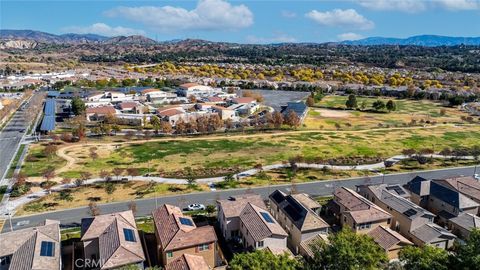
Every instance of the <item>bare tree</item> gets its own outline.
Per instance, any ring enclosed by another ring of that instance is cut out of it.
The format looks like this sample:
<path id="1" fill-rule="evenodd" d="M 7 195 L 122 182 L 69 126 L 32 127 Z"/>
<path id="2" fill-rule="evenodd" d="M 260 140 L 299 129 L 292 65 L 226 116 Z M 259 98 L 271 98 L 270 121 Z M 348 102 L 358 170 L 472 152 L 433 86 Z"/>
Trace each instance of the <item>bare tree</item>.
<path id="1" fill-rule="evenodd" d="M 131 201 L 128 205 L 129 210 L 131 210 L 134 216 L 136 215 L 137 211 L 137 205 L 135 201 Z"/>
<path id="2" fill-rule="evenodd" d="M 98 206 L 95 202 L 90 202 L 88 206 L 89 208 L 89 212 L 91 216 L 96 216 L 100 215 L 101 211 L 100 213 L 100 208 Z"/>

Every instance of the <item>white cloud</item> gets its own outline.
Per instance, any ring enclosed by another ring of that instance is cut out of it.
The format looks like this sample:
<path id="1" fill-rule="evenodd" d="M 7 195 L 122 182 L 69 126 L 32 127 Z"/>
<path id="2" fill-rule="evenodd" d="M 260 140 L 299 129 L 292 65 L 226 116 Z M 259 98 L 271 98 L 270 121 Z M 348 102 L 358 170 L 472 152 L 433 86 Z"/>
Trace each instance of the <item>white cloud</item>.
<path id="1" fill-rule="evenodd" d="M 344 10 L 340 9 L 334 9 L 334 10 L 322 12 L 321 11 L 313 10 L 304 15 L 311 19 L 319 24 L 327 26 L 335 26 L 347 28 L 353 28 L 365 30 L 370 29 L 374 27 L 374 23 L 363 16 L 353 9 L 348 9 Z"/>
<path id="2" fill-rule="evenodd" d="M 281 16 L 285 18 L 293 18 L 297 17 L 297 14 L 294 12 L 286 10 L 282 10 L 284 11 L 281 11 Z"/>
<path id="3" fill-rule="evenodd" d="M 133 21 L 142 23 L 156 31 L 167 32 L 172 32 L 184 30 L 233 30 L 247 27 L 253 25 L 253 14 L 248 7 L 242 4 L 234 6 L 223 0 L 199 0 L 196 7 L 192 10 L 188 10 L 180 7 L 166 6 L 160 6 L 118 7 L 105 12 L 106 15 L 112 17 L 121 17 Z"/>
<path id="4" fill-rule="evenodd" d="M 362 35 L 350 32 L 348 33 L 344 33 L 337 35 L 337 39 L 340 41 L 353 40 L 358 40 L 363 38 L 363 36 Z"/>
<path id="5" fill-rule="evenodd" d="M 269 37 L 259 37 L 252 35 L 250 35 L 246 37 L 246 41 L 247 43 L 256 44 L 260 44 L 281 43 L 292 43 L 297 42 L 297 39 L 293 37 L 287 35 L 283 33 L 277 33 L 273 36 Z"/>
<path id="6" fill-rule="evenodd" d="M 81 34 L 96 34 L 106 36 L 119 36 L 140 35 L 145 35 L 145 31 L 142 30 L 129 28 L 120 26 L 112 27 L 104 23 L 95 23 L 89 26 L 74 26 L 66 27 L 62 29 L 65 32 Z"/>
<path id="7" fill-rule="evenodd" d="M 438 4 L 442 7 L 448 10 L 473 10 L 480 9 L 480 0 L 438 0 Z"/>
<path id="8" fill-rule="evenodd" d="M 426 9 L 426 2 L 422 0 L 359 0 L 358 3 L 362 6 L 374 10 L 397 10 L 412 13 L 422 11 Z"/>

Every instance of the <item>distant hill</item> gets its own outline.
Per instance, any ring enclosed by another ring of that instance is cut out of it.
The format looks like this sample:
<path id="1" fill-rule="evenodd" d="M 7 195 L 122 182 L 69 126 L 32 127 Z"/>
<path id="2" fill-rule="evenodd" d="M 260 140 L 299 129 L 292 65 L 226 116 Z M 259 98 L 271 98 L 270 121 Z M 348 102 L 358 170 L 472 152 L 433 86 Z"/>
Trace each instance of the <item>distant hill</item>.
<path id="1" fill-rule="evenodd" d="M 131 44 L 152 45 L 157 43 L 153 40 L 149 38 L 139 35 L 133 35 L 131 36 L 123 36 L 113 37 L 102 41 L 103 44 L 121 44 L 119 45 L 127 44 Z"/>
<path id="2" fill-rule="evenodd" d="M 344 41 L 340 44 L 349 45 L 359 45 L 363 46 L 376 45 L 404 45 L 427 46 L 429 47 L 442 46 L 471 45 L 480 45 L 480 37 L 451 37 L 447 36 L 427 35 L 421 35 L 401 39 L 403 38 L 396 38 L 374 37 L 351 41 Z"/>

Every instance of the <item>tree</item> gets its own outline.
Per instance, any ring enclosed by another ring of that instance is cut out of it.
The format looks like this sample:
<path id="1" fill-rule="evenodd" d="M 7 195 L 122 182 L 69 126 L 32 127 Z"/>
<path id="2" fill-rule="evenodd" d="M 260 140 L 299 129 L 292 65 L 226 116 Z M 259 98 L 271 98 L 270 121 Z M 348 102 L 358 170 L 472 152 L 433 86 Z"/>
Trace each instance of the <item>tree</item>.
<path id="1" fill-rule="evenodd" d="M 372 105 L 372 106 L 376 111 L 380 111 L 384 109 L 386 105 L 385 104 L 382 100 L 376 100 Z"/>
<path id="2" fill-rule="evenodd" d="M 95 202 L 90 202 L 88 206 L 89 208 L 89 212 L 91 216 L 97 216 L 101 214 L 100 210 L 98 206 Z"/>
<path id="3" fill-rule="evenodd" d="M 352 94 L 353 95 L 349 95 L 347 100 L 345 104 L 348 109 L 352 109 L 357 108 L 358 105 L 357 102 L 356 96 Z"/>
<path id="4" fill-rule="evenodd" d="M 48 144 L 43 150 L 43 154 L 49 159 L 51 159 L 55 154 L 57 150 L 57 146 L 53 144 Z"/>
<path id="5" fill-rule="evenodd" d="M 479 269 L 480 263 L 480 229 L 475 229 L 470 232 L 469 237 L 464 245 L 458 245 L 456 249 L 457 257 L 456 255 L 455 265 L 456 269 L 464 270 L 468 270 Z"/>
<path id="6" fill-rule="evenodd" d="M 134 216 L 135 214 L 136 216 L 137 210 L 137 205 L 135 201 L 130 201 L 132 202 L 129 202 L 128 206 L 129 210 L 131 210 Z"/>
<path id="7" fill-rule="evenodd" d="M 167 121 L 162 121 L 160 127 L 162 133 L 166 134 L 170 134 L 173 130 L 172 125 Z"/>
<path id="8" fill-rule="evenodd" d="M 207 213 L 211 216 L 216 210 L 216 206 L 214 205 L 207 205 L 205 210 L 206 210 Z"/>
<path id="9" fill-rule="evenodd" d="M 155 134 L 159 134 L 158 133 L 161 128 L 161 120 L 156 116 L 152 116 L 150 120 L 150 124 L 151 124 L 155 132 Z"/>
<path id="10" fill-rule="evenodd" d="M 410 159 L 415 153 L 416 155 L 416 150 L 414 149 L 404 149 L 403 151 L 402 149 L 402 154 L 409 157 Z"/>
<path id="11" fill-rule="evenodd" d="M 81 180 L 85 181 L 91 178 L 92 174 L 89 172 L 81 172 L 80 175 Z"/>
<path id="12" fill-rule="evenodd" d="M 117 167 L 113 169 L 112 172 L 116 177 L 118 181 L 119 176 L 122 174 L 123 170 L 123 168 L 119 168 Z"/>
<path id="13" fill-rule="evenodd" d="M 273 114 L 273 124 L 276 129 L 282 128 L 281 127 L 284 122 L 284 119 L 282 113 L 275 111 Z"/>
<path id="14" fill-rule="evenodd" d="M 86 110 L 86 106 L 83 100 L 79 97 L 74 97 L 72 100 L 71 104 L 72 112 L 76 115 L 80 115 L 84 114 Z"/>
<path id="15" fill-rule="evenodd" d="M 61 183 L 65 185 L 66 184 L 70 184 L 72 181 L 72 179 L 67 177 L 66 177 L 62 179 Z"/>
<path id="16" fill-rule="evenodd" d="M 56 176 L 55 171 L 53 168 L 47 168 L 43 173 L 43 177 L 45 178 L 47 182 L 51 182 L 49 181 Z"/>
<path id="17" fill-rule="evenodd" d="M 127 174 L 131 176 L 139 176 L 140 174 L 139 170 L 136 168 L 127 168 Z"/>
<path id="18" fill-rule="evenodd" d="M 99 174 L 100 178 L 105 179 L 103 180 L 107 180 L 109 176 L 109 173 L 105 170 L 101 170 Z"/>
<path id="19" fill-rule="evenodd" d="M 348 228 L 344 228 L 339 233 L 328 235 L 329 243 L 322 241 L 313 244 L 312 247 L 314 254 L 312 260 L 307 263 L 305 269 L 313 270 L 316 269 L 343 270 L 348 270 L 379 269 L 387 263 L 388 259 L 385 251 L 369 236 L 361 234 L 357 234 Z"/>
<path id="20" fill-rule="evenodd" d="M 396 109 L 396 104 L 393 100 L 389 100 L 386 104 L 386 108 L 389 112 L 397 110 Z"/>
<path id="21" fill-rule="evenodd" d="M 311 96 L 309 96 L 306 101 L 307 106 L 309 107 L 313 107 L 315 105 L 315 101 L 313 97 Z"/>
<path id="22" fill-rule="evenodd" d="M 435 247 L 428 245 L 421 247 L 417 247 L 409 246 L 400 251 L 399 256 L 399 260 L 404 264 L 404 268 L 410 270 L 446 270 L 450 269 L 449 266 L 449 256 L 446 250 Z"/>
<path id="23" fill-rule="evenodd" d="M 108 182 L 110 183 L 106 183 L 105 186 L 105 192 L 110 195 L 114 193 L 116 191 L 116 187 L 114 183 Z"/>
<path id="24" fill-rule="evenodd" d="M 366 109 L 367 108 L 367 104 L 366 100 L 363 100 L 360 105 L 360 108 L 362 111 Z"/>
<path id="25" fill-rule="evenodd" d="M 285 123 L 291 127 L 297 129 L 300 124 L 300 119 L 296 113 L 292 110 L 290 110 L 287 114 L 286 118 L 285 119 Z"/>
<path id="26" fill-rule="evenodd" d="M 230 263 L 230 268 L 233 270 L 264 270 L 268 269 L 283 270 L 290 270 L 301 269 L 300 262 L 286 254 L 280 255 L 273 255 L 270 251 L 266 250 L 255 250 L 257 251 L 246 253 L 236 253 Z"/>

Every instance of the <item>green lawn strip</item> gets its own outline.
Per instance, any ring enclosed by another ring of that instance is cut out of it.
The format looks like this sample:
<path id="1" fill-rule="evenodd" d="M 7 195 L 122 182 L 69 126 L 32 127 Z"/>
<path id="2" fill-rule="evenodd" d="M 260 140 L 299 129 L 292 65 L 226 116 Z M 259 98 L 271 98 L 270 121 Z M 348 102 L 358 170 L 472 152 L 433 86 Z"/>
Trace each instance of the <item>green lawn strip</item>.
<path id="1" fill-rule="evenodd" d="M 14 174 L 14 172 L 16 168 L 20 158 L 26 146 L 23 144 L 21 144 L 9 168 L 7 173 L 6 178 L 12 178 Z"/>

